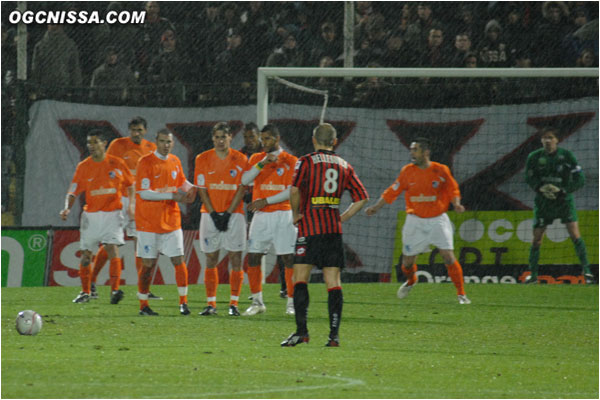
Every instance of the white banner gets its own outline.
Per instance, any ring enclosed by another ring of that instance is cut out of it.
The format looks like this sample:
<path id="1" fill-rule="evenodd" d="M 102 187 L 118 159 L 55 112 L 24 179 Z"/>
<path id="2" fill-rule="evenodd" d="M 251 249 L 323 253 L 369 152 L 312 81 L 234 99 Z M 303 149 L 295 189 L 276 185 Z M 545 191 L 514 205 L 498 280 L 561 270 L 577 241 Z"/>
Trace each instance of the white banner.
<path id="1" fill-rule="evenodd" d="M 538 148 L 542 145 L 534 136 L 537 126 L 550 123 L 562 125 L 568 131 L 559 146 L 572 150 L 585 171 L 587 186 L 576 193 L 576 203 L 579 209 L 598 209 L 598 98 L 524 105 L 493 106 L 480 108 L 423 110 L 332 108 L 327 109 L 326 119 L 338 127 L 340 143 L 336 151 L 352 164 L 369 192 L 372 204 L 378 199 L 383 190 L 393 182 L 403 165 L 410 162 L 406 140 L 417 135 L 430 135 L 442 148 L 443 160 L 448 162 L 465 195 L 468 190 L 482 193 L 483 209 L 490 209 L 498 198 L 520 210 L 533 206 L 533 194 L 524 183 L 522 165 L 527 154 L 519 154 L 524 149 Z M 148 140 L 154 140 L 157 130 L 168 127 L 173 130 L 188 129 L 187 136 L 177 135 L 173 153 L 180 158 L 186 173 L 190 173 L 190 164 L 196 154 L 189 154 L 197 139 L 189 135 L 189 127 L 208 127 L 219 121 L 233 121 L 238 128 L 256 118 L 256 106 L 234 106 L 207 108 L 161 108 L 117 107 L 75 104 L 44 100 L 35 103 L 30 110 L 30 130 L 26 145 L 27 168 L 25 175 L 23 226 L 78 226 L 79 212 L 72 212 L 67 222 L 60 221 L 59 213 L 63 206 L 66 192 L 77 163 L 86 155 L 85 147 L 77 144 L 68 126 L 108 128 L 124 137 L 128 134 L 127 123 L 132 117 L 140 115 L 148 121 Z M 400 199 L 394 205 L 385 207 L 375 217 L 366 217 L 362 212 L 344 225 L 344 240 L 350 253 L 349 272 L 388 272 L 397 261 L 392 259 L 397 212 L 403 209 L 404 201 Z M 320 107 L 277 104 L 269 108 L 269 119 L 281 127 L 283 147 L 289 151 L 310 149 L 310 134 L 321 111 Z M 236 134 L 232 142 L 232 148 L 240 149 L 243 145 L 242 134 Z M 198 136 L 197 140 L 207 144 L 210 138 Z M 290 138 L 292 124 L 299 133 Z M 349 203 L 346 197 L 342 209 Z"/>

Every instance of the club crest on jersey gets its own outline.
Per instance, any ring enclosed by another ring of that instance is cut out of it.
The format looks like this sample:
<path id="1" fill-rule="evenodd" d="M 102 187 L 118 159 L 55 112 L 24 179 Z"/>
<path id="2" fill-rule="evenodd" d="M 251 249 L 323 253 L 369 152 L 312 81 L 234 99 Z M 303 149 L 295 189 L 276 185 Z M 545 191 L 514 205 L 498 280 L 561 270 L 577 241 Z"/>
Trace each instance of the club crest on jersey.
<path id="1" fill-rule="evenodd" d="M 435 188 L 437 188 L 439 186 L 439 182 L 437 181 L 433 181 L 432 183 L 432 187 Z"/>
<path id="2" fill-rule="evenodd" d="M 304 246 L 297 246 L 296 249 L 296 256 L 304 256 L 306 252 L 306 247 Z"/>
<path id="3" fill-rule="evenodd" d="M 112 179 L 114 179 L 116 175 L 114 171 L 110 171 L 109 173 L 109 177 Z"/>
<path id="4" fill-rule="evenodd" d="M 237 175 L 237 170 L 233 169 L 231 169 L 230 172 L 231 177 L 235 178 Z"/>
<path id="5" fill-rule="evenodd" d="M 277 172 L 276 170 L 278 176 L 282 176 L 284 173 L 284 169 L 280 167 L 281 168 L 277 168 Z"/>
<path id="6" fill-rule="evenodd" d="M 171 173 L 172 179 L 176 179 L 177 175 L 177 171 L 172 171 Z"/>

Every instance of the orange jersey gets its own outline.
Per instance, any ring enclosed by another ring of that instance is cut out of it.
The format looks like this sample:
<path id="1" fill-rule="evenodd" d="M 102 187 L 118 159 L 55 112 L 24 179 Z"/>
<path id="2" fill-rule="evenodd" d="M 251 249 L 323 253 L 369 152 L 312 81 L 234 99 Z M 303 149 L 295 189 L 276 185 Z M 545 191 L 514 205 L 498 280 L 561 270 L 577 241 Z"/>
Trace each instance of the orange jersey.
<path id="1" fill-rule="evenodd" d="M 114 211 L 122 208 L 121 195 L 120 189 L 129 187 L 134 184 L 134 179 L 126 165 L 120 158 L 106 154 L 103 161 L 97 162 L 88 157 L 77 165 L 68 194 L 76 196 L 82 193 L 85 193 L 86 204 L 83 209 L 89 212 L 108 211 Z"/>
<path id="2" fill-rule="evenodd" d="M 219 158 L 214 148 L 198 155 L 195 160 L 195 183 L 198 187 L 207 189 L 209 197 L 216 212 L 224 212 L 231 204 L 237 190 L 240 185 L 243 172 L 248 169 L 248 158 L 242 153 L 233 149 L 229 149 L 229 155 L 224 159 Z M 241 202 L 233 212 L 243 214 L 243 202 Z M 201 212 L 209 212 L 203 203 Z"/>
<path id="3" fill-rule="evenodd" d="M 459 187 L 447 166 L 436 162 L 431 162 L 431 165 L 426 169 L 422 169 L 414 164 L 409 164 L 403 167 L 398 177 L 394 183 L 383 192 L 382 197 L 389 205 L 405 190 L 405 194 L 406 212 L 424 218 L 429 218 L 437 216 L 447 211 L 451 198 L 460 197 Z"/>
<path id="4" fill-rule="evenodd" d="M 291 185 L 295 165 L 297 161 L 296 157 L 282 150 L 275 162 L 266 164 L 254 180 L 253 193 L 253 201 L 269 197 L 279 193 L 287 188 Z M 259 211 L 263 212 L 269 212 L 281 210 L 292 210 L 288 199 L 282 202 L 274 204 L 269 204 Z M 253 167 L 266 156 L 265 152 L 253 154 L 249 161 L 249 168 Z"/>
<path id="5" fill-rule="evenodd" d="M 142 199 L 139 194 L 140 191 L 149 190 L 165 193 L 174 193 L 184 184 L 186 180 L 180 160 L 177 156 L 169 154 L 165 161 L 152 153 L 142 157 L 139 161 L 137 168 L 136 185 L 136 200 L 135 215 L 136 229 L 139 231 L 157 233 L 168 233 L 181 228 L 181 213 L 177 202 L 173 200 L 150 201 Z"/>
<path id="6" fill-rule="evenodd" d="M 133 176 L 135 177 L 136 173 L 137 164 L 140 158 L 145 155 L 154 152 L 156 149 L 156 144 L 143 139 L 139 145 L 133 142 L 130 137 L 121 137 L 113 140 L 110 144 L 107 150 L 107 153 L 113 155 L 122 159 L 128 167 Z M 123 188 L 123 195 L 126 195 L 126 188 Z"/>

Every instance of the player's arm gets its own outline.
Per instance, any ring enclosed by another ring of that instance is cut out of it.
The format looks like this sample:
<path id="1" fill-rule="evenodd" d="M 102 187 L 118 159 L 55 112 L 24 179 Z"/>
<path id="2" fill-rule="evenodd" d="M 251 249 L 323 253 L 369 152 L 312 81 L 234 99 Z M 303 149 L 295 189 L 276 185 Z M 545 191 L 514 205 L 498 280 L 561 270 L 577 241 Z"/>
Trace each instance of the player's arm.
<path id="1" fill-rule="evenodd" d="M 135 193 L 135 187 L 136 186 L 132 185 L 127 188 L 128 197 L 129 201 L 128 210 L 127 209 L 128 214 L 131 219 L 135 219 L 135 198 L 136 200 Z"/>
<path id="2" fill-rule="evenodd" d="M 248 209 L 253 212 L 257 211 L 267 206 L 267 205 L 280 203 L 290 199 L 290 186 L 282 191 L 274 195 L 264 198 L 258 199 L 254 201 L 248 205 Z"/>
<path id="3" fill-rule="evenodd" d="M 300 200 L 301 202 L 300 192 L 299 188 L 295 186 L 291 186 L 290 189 L 290 198 L 289 198 L 292 211 L 293 219 L 293 223 L 296 224 L 304 217 L 300 212 Z"/>
<path id="4" fill-rule="evenodd" d="M 63 210 L 60 212 L 60 216 L 63 221 L 65 221 L 70 213 L 76 198 L 74 194 L 70 193 L 68 193 L 65 198 L 65 202 Z"/>
<path id="5" fill-rule="evenodd" d="M 364 205 L 368 202 L 368 198 L 366 198 L 361 200 L 354 202 L 340 215 L 340 219 L 342 223 L 343 223 L 347 221 L 364 207 Z"/>
<path id="6" fill-rule="evenodd" d="M 525 181 L 531 189 L 538 193 L 540 188 L 544 184 L 535 172 L 535 165 L 537 160 L 533 156 L 532 152 L 528 157 L 526 162 L 525 173 Z"/>
<path id="7" fill-rule="evenodd" d="M 380 197 L 377 202 L 373 205 L 365 209 L 365 213 L 369 216 L 375 215 L 377 212 L 387 204 L 386 200 L 382 197 Z"/>
<path id="8" fill-rule="evenodd" d="M 448 167 L 445 167 L 444 170 L 445 171 L 447 184 L 445 188 L 448 192 L 451 204 L 453 205 L 454 209 L 457 213 L 461 213 L 465 211 L 465 207 L 461 203 L 460 191 L 458 183 L 452 175 Z"/>
<path id="9" fill-rule="evenodd" d="M 574 155 L 570 152 L 568 152 L 568 155 L 570 167 L 570 173 L 564 189 L 567 193 L 571 193 L 576 191 L 582 188 L 585 184 L 585 176 L 581 167 L 578 163 Z"/>
<path id="10" fill-rule="evenodd" d="M 276 161 L 278 157 L 272 154 L 267 154 L 264 158 L 248 170 L 243 173 L 241 184 L 247 186 L 253 183 L 255 179 L 260 173 L 264 167 L 266 165 Z"/>
<path id="11" fill-rule="evenodd" d="M 182 185 L 178 189 L 178 193 L 175 193 L 174 200 L 180 202 L 189 203 L 193 203 L 196 197 L 197 190 L 195 186 L 190 182 L 186 179 Z"/>

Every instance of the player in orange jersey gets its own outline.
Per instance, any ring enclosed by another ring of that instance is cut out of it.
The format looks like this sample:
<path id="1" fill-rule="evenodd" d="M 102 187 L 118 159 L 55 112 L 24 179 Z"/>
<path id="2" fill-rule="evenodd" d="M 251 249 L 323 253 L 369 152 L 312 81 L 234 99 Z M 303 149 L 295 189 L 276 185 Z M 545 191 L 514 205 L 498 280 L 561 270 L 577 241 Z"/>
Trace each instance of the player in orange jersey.
<path id="1" fill-rule="evenodd" d="M 138 116 L 131 119 L 128 124 L 129 136 L 115 139 L 108 145 L 107 154 L 122 158 L 135 178 L 137 164 L 140 158 L 144 155 L 151 153 L 156 150 L 156 145 L 144 138 L 147 132 L 147 121 L 143 118 Z M 102 245 L 92 260 L 91 290 L 90 299 L 98 298 L 96 287 L 97 277 L 107 260 L 107 253 Z M 123 197 L 123 212 L 125 231 L 127 235 L 134 239 L 134 249 L 137 244 L 137 233 L 135 229 L 135 219 L 128 216 L 129 201 L 127 197 Z M 136 268 L 139 274 L 142 262 L 140 258 L 136 256 Z M 150 291 L 148 299 L 162 299 L 161 297 L 153 295 Z M 126 188 L 123 188 L 123 196 L 126 196 Z"/>
<path id="2" fill-rule="evenodd" d="M 138 274 L 138 298 L 140 302 L 140 315 L 159 315 L 149 307 L 148 298 L 153 272 L 159 252 L 169 257 L 175 269 L 175 275 L 179 296 L 179 310 L 182 315 L 190 315 L 187 303 L 188 281 L 188 272 L 184 257 L 183 232 L 181 228 L 181 214 L 178 202 L 192 203 L 195 199 L 196 191 L 192 184 L 186 179 L 181 163 L 178 157 L 170 153 L 173 146 L 173 134 L 166 129 L 160 129 L 156 136 L 157 150 L 140 158 L 137 168 L 136 183 L 136 196 L 135 219 L 138 236 L 136 253 L 142 260 L 143 264 Z"/>
<path id="3" fill-rule="evenodd" d="M 252 305 L 242 314 L 249 316 L 267 311 L 262 298 L 262 280 L 261 259 L 273 244 L 276 254 L 281 257 L 285 268 L 285 279 L 288 286 L 286 314 L 294 315 L 292 278 L 293 272 L 293 256 L 297 231 L 293 223 L 289 195 L 291 182 L 297 158 L 281 149 L 279 145 L 280 135 L 278 128 L 272 124 L 268 124 L 261 131 L 261 140 L 263 147 L 263 152 L 253 154 L 249 161 L 249 169 L 242 175 L 242 185 L 253 185 L 253 201 L 248 208 L 255 213 L 250 226 L 248 245 L 249 262 L 248 275 L 252 297 Z"/>
<path id="4" fill-rule="evenodd" d="M 118 246 L 123 245 L 124 241 L 122 225 L 123 218 L 121 213 L 122 205 L 122 195 L 121 188 L 125 187 L 130 200 L 133 201 L 134 191 L 134 179 L 124 162 L 119 158 L 106 154 L 107 141 L 103 133 L 98 130 L 91 130 L 87 136 L 87 148 L 91 155 L 78 164 L 65 200 L 65 207 L 60 213 L 61 219 L 66 220 L 78 195 L 84 192 L 86 201 L 81 218 L 80 235 L 81 258 L 79 267 L 82 290 L 72 302 L 79 303 L 84 303 L 89 301 L 91 289 L 90 281 L 92 252 L 101 242 L 105 247 L 110 260 L 111 304 L 116 304 L 123 298 L 124 294 L 119 288 L 122 266 L 118 251 Z M 129 207 L 129 213 L 133 217 L 133 207 Z"/>
<path id="5" fill-rule="evenodd" d="M 230 273 L 230 284 L 231 292 L 230 296 L 229 315 L 234 316 L 239 316 L 238 304 L 243 278 L 242 260 L 241 256 L 246 244 L 246 224 L 242 200 L 246 188 L 241 184 L 242 173 L 247 169 L 247 156 L 230 147 L 232 136 L 229 125 L 224 122 L 219 122 L 212 128 L 212 136 L 214 148 L 197 155 L 195 162 L 195 182 L 202 202 L 200 226 L 199 230 L 200 248 L 206 254 L 205 285 L 208 306 L 199 315 L 213 315 L 217 313 L 216 304 L 216 297 L 218 282 L 217 266 L 220 248 L 227 250 L 232 269 Z"/>
<path id="6" fill-rule="evenodd" d="M 407 296 L 417 282 L 416 272 L 417 268 L 415 262 L 418 254 L 428 251 L 430 245 L 436 246 L 445 263 L 449 275 L 457 290 L 459 304 L 471 304 L 465 293 L 462 268 L 456 259 L 453 250 L 453 229 L 446 212 L 451 202 L 455 211 L 459 213 L 464 212 L 465 208 L 461 205 L 459 188 L 448 167 L 442 164 L 430 161 L 430 142 L 424 138 L 417 138 L 410 146 L 410 152 L 413 162 L 403 167 L 397 179 L 390 187 L 385 190 L 375 205 L 366 209 L 366 214 L 370 216 L 374 214 L 386 204 L 391 204 L 404 190 L 407 216 L 402 232 L 403 247 L 402 270 L 408 280 L 398 289 L 397 296 L 402 299 Z"/>

